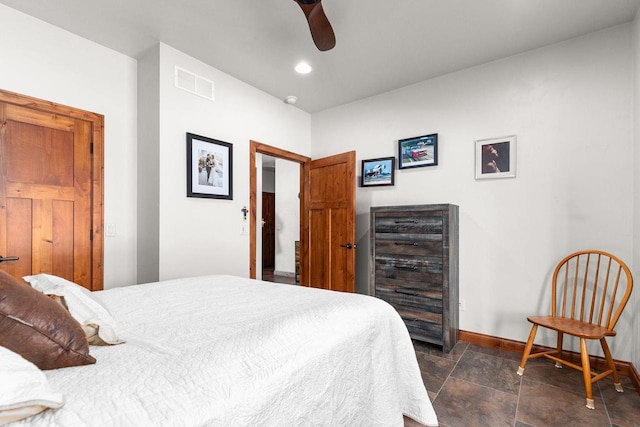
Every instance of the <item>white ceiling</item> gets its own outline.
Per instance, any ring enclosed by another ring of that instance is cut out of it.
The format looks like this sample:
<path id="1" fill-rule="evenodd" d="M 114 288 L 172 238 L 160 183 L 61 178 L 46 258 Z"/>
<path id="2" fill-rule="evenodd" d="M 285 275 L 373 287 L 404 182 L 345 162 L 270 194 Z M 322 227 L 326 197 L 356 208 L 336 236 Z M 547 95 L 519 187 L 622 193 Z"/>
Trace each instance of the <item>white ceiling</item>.
<path id="1" fill-rule="evenodd" d="M 311 113 L 385 92 L 430 78 L 627 22 L 632 21 L 640 5 L 640 0 L 323 0 L 322 4 L 335 32 L 337 43 L 335 48 L 326 52 L 319 52 L 313 44 L 304 15 L 294 0 L 0 0 L 4 4 L 132 57 L 136 58 L 159 41 L 169 45 L 280 99 L 292 94 L 298 97 L 297 107 Z M 310 75 L 298 75 L 292 68 L 300 60 L 308 61 L 315 68 Z"/>

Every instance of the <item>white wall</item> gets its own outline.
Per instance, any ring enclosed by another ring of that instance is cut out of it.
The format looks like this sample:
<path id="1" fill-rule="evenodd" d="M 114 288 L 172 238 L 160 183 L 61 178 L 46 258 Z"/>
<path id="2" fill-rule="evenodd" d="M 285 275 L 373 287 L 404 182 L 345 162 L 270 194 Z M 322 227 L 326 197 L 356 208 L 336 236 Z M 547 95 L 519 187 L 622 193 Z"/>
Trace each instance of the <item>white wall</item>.
<path id="1" fill-rule="evenodd" d="M 575 250 L 592 247 L 611 251 L 631 264 L 633 243 L 633 194 L 632 83 L 633 57 L 631 25 L 626 25 L 455 73 L 312 115 L 312 158 L 344 151 L 344 146 L 356 149 L 358 160 L 397 155 L 397 139 L 432 133 L 439 133 L 439 166 L 396 171 L 395 187 L 357 188 L 357 279 L 359 292 L 368 292 L 369 206 L 450 203 L 460 205 L 460 298 L 466 301 L 466 310 L 459 313 L 461 329 L 525 342 L 530 328 L 525 316 L 549 311 L 549 277 L 558 259 Z M 474 181 L 474 140 L 516 134 L 518 139 L 517 179 Z M 612 349 L 616 358 L 631 360 L 632 339 L 614 339 Z M 627 311 L 618 326 L 620 336 L 632 337 L 632 310 Z"/>
<path id="2" fill-rule="evenodd" d="M 0 4 L 0 49 L 1 53 L 0 88 L 6 90 L 101 114 L 105 116 L 105 147 L 104 224 L 114 224 L 116 229 L 116 237 L 105 237 L 104 278 L 105 288 L 136 283 L 136 66 L 135 60 Z"/>
<path id="3" fill-rule="evenodd" d="M 263 192 L 276 193 L 276 188 L 275 175 L 276 173 L 275 168 L 267 167 L 263 166 L 262 171 L 262 179 L 263 177 L 262 190 Z"/>
<path id="4" fill-rule="evenodd" d="M 214 273 L 235 275 L 247 277 L 249 273 L 249 237 L 240 233 L 243 206 L 249 206 L 249 141 L 253 140 L 305 155 L 310 152 L 310 118 L 308 114 L 191 57 L 165 44 L 160 44 L 160 138 L 159 142 L 160 174 L 160 220 L 159 260 L 161 280 L 179 277 Z M 233 144 L 233 200 L 186 198 L 186 148 L 185 135 L 187 131 Z M 174 87 L 174 69 L 176 65 L 213 81 L 215 85 L 215 102 L 210 101 Z"/>
<path id="5" fill-rule="evenodd" d="M 160 171 L 158 143 L 160 136 L 160 94 L 159 59 L 160 51 L 159 46 L 155 46 L 138 59 L 138 98 L 137 183 L 137 283 L 155 282 L 159 280 L 159 207 L 160 189 L 158 185 Z"/>
<path id="6" fill-rule="evenodd" d="M 300 201 L 299 197 L 300 187 L 300 167 L 299 163 L 294 162 L 282 159 L 276 159 L 276 231 L 275 254 L 275 266 L 274 270 L 280 273 L 295 273 L 295 241 L 300 239 Z"/>

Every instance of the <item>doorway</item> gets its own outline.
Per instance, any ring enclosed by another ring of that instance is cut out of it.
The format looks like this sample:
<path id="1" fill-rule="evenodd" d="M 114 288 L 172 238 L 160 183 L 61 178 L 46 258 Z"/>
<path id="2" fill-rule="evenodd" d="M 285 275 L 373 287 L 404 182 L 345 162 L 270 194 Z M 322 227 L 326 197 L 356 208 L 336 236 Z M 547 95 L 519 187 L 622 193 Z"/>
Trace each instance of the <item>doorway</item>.
<path id="1" fill-rule="evenodd" d="M 295 252 L 296 242 L 299 241 L 300 207 L 298 196 L 300 192 L 299 185 L 300 167 L 299 163 L 258 153 L 257 160 L 261 160 L 262 182 L 256 190 L 262 193 L 256 196 L 263 202 L 259 210 L 263 215 L 258 223 L 259 233 L 262 239 L 261 247 L 262 255 L 258 260 L 262 259 L 262 267 L 258 266 L 257 270 L 262 273 L 261 278 L 267 281 L 290 284 L 296 284 L 296 261 Z"/>
<path id="2" fill-rule="evenodd" d="M 298 168 L 298 187 L 300 194 L 304 194 L 302 187 L 307 166 L 310 159 L 306 157 L 254 141 L 250 141 L 250 269 L 250 278 L 263 279 L 263 233 L 262 220 L 264 220 L 261 194 L 264 186 L 262 173 L 257 173 L 263 169 L 263 160 L 273 165 L 282 160 Z M 304 200 L 301 196 L 298 205 L 299 235 L 304 237 L 305 229 L 303 216 Z M 278 210 L 276 201 L 274 225 L 276 236 L 278 227 L 277 222 Z M 295 180 L 292 173 L 288 173 L 288 180 Z M 276 200 L 279 196 L 276 191 Z M 283 193 L 289 193 L 286 189 Z M 275 247 L 277 252 L 277 243 Z"/>
<path id="3" fill-rule="evenodd" d="M 260 278 L 262 272 L 261 259 L 261 233 L 257 233 L 258 226 L 262 211 L 260 191 L 262 187 L 261 161 L 264 154 L 298 163 L 300 176 L 300 203 L 299 284 L 306 286 L 355 293 L 355 150 L 314 160 L 304 156 L 254 141 L 250 141 L 250 247 L 249 274 L 251 278 Z"/>

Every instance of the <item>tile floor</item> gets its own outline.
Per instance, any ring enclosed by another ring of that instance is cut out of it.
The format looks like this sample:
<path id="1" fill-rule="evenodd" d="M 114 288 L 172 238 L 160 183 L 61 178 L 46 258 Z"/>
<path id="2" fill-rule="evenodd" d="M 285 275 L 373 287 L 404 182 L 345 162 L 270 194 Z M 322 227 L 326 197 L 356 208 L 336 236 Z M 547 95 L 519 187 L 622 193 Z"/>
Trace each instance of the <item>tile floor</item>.
<path id="1" fill-rule="evenodd" d="M 438 416 L 441 427 L 505 426 L 520 427 L 583 427 L 598 426 L 625 427 L 640 426 L 640 396 L 627 376 L 620 378 L 626 392 L 617 394 L 610 377 L 593 385 L 596 410 L 589 410 L 585 405 L 584 386 L 581 372 L 567 367 L 556 369 L 551 361 L 539 359 L 528 360 L 523 377 L 516 374 L 521 354 L 459 341 L 450 354 L 443 353 L 436 347 L 414 341 L 417 356 L 424 382 Z M 405 427 L 421 426 L 411 420 L 406 420 Z"/>

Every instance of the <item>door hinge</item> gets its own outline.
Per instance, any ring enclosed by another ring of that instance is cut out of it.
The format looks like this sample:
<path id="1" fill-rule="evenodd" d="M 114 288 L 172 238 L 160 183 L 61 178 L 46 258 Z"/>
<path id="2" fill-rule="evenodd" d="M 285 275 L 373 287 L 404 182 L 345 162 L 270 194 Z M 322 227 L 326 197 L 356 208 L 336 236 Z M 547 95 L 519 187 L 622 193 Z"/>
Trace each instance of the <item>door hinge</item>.
<path id="1" fill-rule="evenodd" d="M 90 154 L 93 155 L 94 153 L 94 144 L 92 141 L 90 144 Z"/>
<path id="2" fill-rule="evenodd" d="M 90 233 L 90 239 L 92 242 L 93 238 L 93 231 L 91 228 Z"/>

